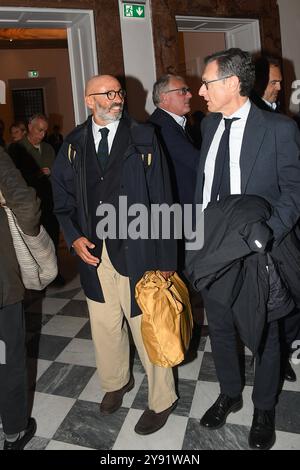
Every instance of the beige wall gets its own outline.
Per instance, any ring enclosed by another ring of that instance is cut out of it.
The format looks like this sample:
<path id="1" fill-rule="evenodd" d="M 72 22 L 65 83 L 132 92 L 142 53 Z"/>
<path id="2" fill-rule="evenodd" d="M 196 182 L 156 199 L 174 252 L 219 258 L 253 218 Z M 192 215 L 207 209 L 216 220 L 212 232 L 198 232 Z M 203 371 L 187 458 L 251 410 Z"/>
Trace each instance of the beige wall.
<path id="1" fill-rule="evenodd" d="M 285 83 L 285 91 L 287 103 L 286 108 L 294 113 L 299 111 L 299 105 L 294 105 L 290 103 L 290 99 L 292 91 L 291 87 L 291 83 L 296 79 L 300 80 L 300 55 L 299 51 L 300 35 L 300 4 L 299 0 L 277 0 L 279 8 L 280 16 L 281 35 L 282 39 L 283 68 Z"/>
<path id="2" fill-rule="evenodd" d="M 180 74 L 186 76 L 188 85 L 191 87 L 193 96 L 191 102 L 192 112 L 199 110 L 206 112 L 207 108 L 203 99 L 198 96 L 199 84 L 200 78 L 202 74 L 204 63 L 204 58 L 213 53 L 225 49 L 225 37 L 224 33 L 187 32 L 179 33 L 180 68 Z"/>
<path id="3" fill-rule="evenodd" d="M 10 87 L 29 88 L 43 87 L 44 90 L 46 113 L 49 117 L 49 129 L 56 123 L 61 125 L 62 134 L 66 135 L 74 126 L 74 116 L 69 61 L 67 49 L 38 49 L 26 50 L 17 49 L 12 51 L 6 50 L 0 50 L 1 80 L 5 81 L 7 88 L 7 92 L 6 97 L 7 101 L 7 105 L 1 105 L 0 114 L 6 125 L 6 140 L 9 140 L 7 132 L 10 125 L 13 121 L 13 114 Z M 27 74 L 28 70 L 39 70 L 39 78 L 35 79 L 28 79 Z"/>

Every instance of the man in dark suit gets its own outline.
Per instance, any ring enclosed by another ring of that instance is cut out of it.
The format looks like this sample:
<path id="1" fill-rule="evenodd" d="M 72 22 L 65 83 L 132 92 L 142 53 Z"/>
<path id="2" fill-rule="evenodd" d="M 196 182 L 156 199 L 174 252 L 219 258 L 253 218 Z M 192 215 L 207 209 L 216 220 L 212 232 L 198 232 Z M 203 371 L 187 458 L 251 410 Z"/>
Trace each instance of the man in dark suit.
<path id="1" fill-rule="evenodd" d="M 197 179 L 196 202 L 206 207 L 209 202 L 219 200 L 231 194 L 250 194 L 264 197 L 273 206 L 273 212 L 267 224 L 272 231 L 275 244 L 280 244 L 284 237 L 291 232 L 298 220 L 300 211 L 300 165 L 299 161 L 300 137 L 297 127 L 293 121 L 281 115 L 262 111 L 250 102 L 249 97 L 254 81 L 254 69 L 250 54 L 239 49 L 230 49 L 212 55 L 206 59 L 199 95 L 206 100 L 210 115 L 202 121 L 203 141 Z M 205 413 L 200 422 L 205 428 L 216 429 L 224 425 L 228 414 L 239 410 L 242 406 L 242 386 L 231 305 L 224 307 L 216 302 L 207 289 L 202 292 L 207 315 L 213 354 L 216 370 L 222 393 L 212 407 Z M 279 384 L 280 352 L 277 321 L 265 325 L 264 339 L 261 345 L 259 357 L 256 361 L 254 385 L 253 390 L 254 415 L 249 437 L 249 447 L 256 449 L 270 449 L 275 441 L 275 407 Z M 226 146 L 223 136 L 228 137 Z"/>
<path id="2" fill-rule="evenodd" d="M 97 366 L 102 388 L 106 392 L 100 406 L 100 412 L 106 416 L 121 408 L 123 395 L 134 387 L 134 380 L 130 373 L 128 323 L 131 330 L 135 345 L 148 377 L 148 406 L 135 427 L 136 432 L 143 435 L 155 432 L 165 424 L 176 403 L 177 398 L 175 390 L 172 369 L 155 366 L 150 361 L 144 346 L 141 334 L 141 315 L 135 300 L 135 285 L 145 272 L 151 270 L 160 270 L 167 280 L 176 268 L 176 240 L 159 238 L 129 237 L 130 227 L 127 209 L 142 205 L 150 213 L 152 204 L 172 204 L 171 190 L 166 162 L 161 158 L 160 149 L 152 126 L 136 123 L 126 115 L 122 116 L 125 92 L 116 78 L 108 75 L 92 77 L 87 83 L 85 100 L 92 113 L 86 122 L 79 126 L 67 136 L 57 156 L 52 174 L 56 214 L 61 224 L 67 244 L 79 257 L 81 281 L 87 298 Z M 106 209 L 113 217 L 100 229 L 101 224 L 105 219 Z"/>
<path id="3" fill-rule="evenodd" d="M 268 111 L 274 113 L 279 113 L 279 103 L 278 99 L 281 88 L 282 80 L 282 76 L 279 59 L 266 55 L 258 57 L 255 61 L 255 84 L 250 96 L 251 101 L 262 110 Z M 295 340 L 300 332 L 300 314 L 297 310 L 280 321 L 280 337 L 282 348 L 282 378 L 293 383 L 297 380 L 296 374 L 289 360 L 290 351 Z"/>
<path id="4" fill-rule="evenodd" d="M 153 100 L 154 104 L 157 108 L 148 119 L 154 125 L 157 130 L 159 138 L 169 162 L 173 188 L 177 202 L 181 204 L 192 204 L 194 199 L 194 195 L 196 180 L 196 173 L 199 161 L 200 152 L 193 143 L 186 129 L 187 120 L 185 116 L 190 110 L 190 101 L 192 97 L 191 91 L 182 77 L 170 74 L 168 74 L 159 78 L 153 86 Z"/>
<path id="5" fill-rule="evenodd" d="M 261 109 L 268 111 L 278 112 L 279 108 L 278 97 L 281 90 L 282 80 L 282 76 L 279 59 L 269 56 L 259 56 L 255 62 L 255 84 L 250 96 L 252 102 Z"/>
<path id="6" fill-rule="evenodd" d="M 155 126 L 160 143 L 161 144 L 168 162 L 171 178 L 172 188 L 176 203 L 181 204 L 183 211 L 185 204 L 193 205 L 196 182 L 197 169 L 200 156 L 200 152 L 193 143 L 192 139 L 187 130 L 187 120 L 185 116 L 190 110 L 190 101 L 192 97 L 191 91 L 182 77 L 170 74 L 166 74 L 159 78 L 155 83 L 153 87 L 153 101 L 157 108 L 150 117 L 149 121 Z M 183 276 L 183 271 L 185 263 L 184 239 L 178 243 L 178 268 Z"/>

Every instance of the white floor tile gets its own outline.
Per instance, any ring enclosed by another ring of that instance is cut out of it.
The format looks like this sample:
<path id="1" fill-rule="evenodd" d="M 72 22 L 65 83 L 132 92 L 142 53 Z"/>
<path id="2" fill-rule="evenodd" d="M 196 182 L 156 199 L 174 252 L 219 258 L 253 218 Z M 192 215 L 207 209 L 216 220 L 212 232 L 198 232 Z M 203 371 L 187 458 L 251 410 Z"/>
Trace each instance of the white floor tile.
<path id="1" fill-rule="evenodd" d="M 252 400 L 253 387 L 249 386 L 245 386 L 243 392 L 243 408 L 239 411 L 235 413 L 230 413 L 227 418 L 226 422 L 233 424 L 243 425 L 251 427 L 253 417 L 254 407 Z"/>
<path id="2" fill-rule="evenodd" d="M 130 409 L 114 445 L 112 450 L 179 450 L 182 446 L 187 423 L 187 417 L 177 416 L 173 414 L 170 415 L 166 424 L 162 429 L 148 436 L 140 436 L 134 432 L 134 428 L 143 411 L 142 410 Z"/>
<path id="3" fill-rule="evenodd" d="M 80 395 L 78 399 L 100 403 L 102 400 L 105 393 L 101 388 L 101 387 L 97 371 L 90 380 Z M 133 389 L 129 392 L 124 395 L 123 402 L 122 406 L 130 408 L 135 398 L 137 392 L 144 378 L 144 374 L 134 373 L 135 385 Z"/>
<path id="4" fill-rule="evenodd" d="M 85 339 L 79 339 L 75 338 L 70 342 L 62 352 L 56 359 L 57 362 L 61 362 L 78 365 L 88 366 L 92 367 L 96 367 L 95 357 L 94 350 L 93 341 Z"/>
<path id="5" fill-rule="evenodd" d="M 93 450 L 93 449 L 71 444 L 58 441 L 54 440 L 51 440 L 48 444 L 45 450 Z"/>
<path id="6" fill-rule="evenodd" d="M 186 364 L 178 366 L 178 375 L 179 379 L 196 380 L 198 379 L 200 369 L 203 357 L 203 352 L 198 351 L 197 356 L 194 360 Z"/>
<path id="7" fill-rule="evenodd" d="M 37 359 L 28 358 L 27 361 L 28 370 L 36 370 L 36 381 L 39 379 L 52 363 L 52 361 L 40 359 L 36 360 Z"/>
<path id="8" fill-rule="evenodd" d="M 292 367 L 295 372 L 297 377 L 297 381 L 295 382 L 291 382 L 285 381 L 283 386 L 283 390 L 291 391 L 295 391 L 300 392 L 300 364 L 295 364 L 291 363 Z M 299 358 L 300 356 L 300 352 L 298 356 Z"/>
<path id="9" fill-rule="evenodd" d="M 101 388 L 100 383 L 99 377 L 97 371 L 96 371 L 91 378 L 79 396 L 79 399 L 82 400 L 94 402 L 99 403 L 101 402 L 104 395 L 104 393 Z"/>
<path id="10" fill-rule="evenodd" d="M 190 413 L 190 417 L 200 419 L 207 410 L 214 402 L 217 398 L 220 392 L 219 384 L 212 382 L 198 382 L 196 386 Z"/>
<path id="11" fill-rule="evenodd" d="M 300 438 L 299 434 L 296 434 L 279 431 L 276 431 L 276 441 L 272 449 L 273 450 L 300 450 Z"/>
<path id="12" fill-rule="evenodd" d="M 205 412 L 211 407 L 218 397 L 220 393 L 219 383 L 198 382 L 195 392 L 191 409 L 190 416 L 197 419 L 201 419 Z M 253 414 L 253 405 L 251 397 L 252 391 L 252 387 L 246 386 L 243 391 L 243 407 L 239 412 L 229 414 L 226 421 L 228 423 L 249 426 L 251 426 Z"/>
<path id="13" fill-rule="evenodd" d="M 76 336 L 77 334 L 85 324 L 88 320 L 86 318 L 66 316 L 67 315 L 57 315 L 44 325 L 41 331 L 42 334 L 55 335 L 57 336 L 72 337 Z"/>
<path id="14" fill-rule="evenodd" d="M 204 350 L 205 352 L 209 352 L 213 351 L 211 349 L 211 344 L 210 337 L 208 335 L 205 345 Z"/>
<path id="15" fill-rule="evenodd" d="M 36 435 L 40 437 L 52 438 L 58 428 L 76 401 L 74 399 L 62 397 L 36 392 L 34 398 L 34 403 L 32 412 L 32 416 L 37 420 L 37 430 Z"/>

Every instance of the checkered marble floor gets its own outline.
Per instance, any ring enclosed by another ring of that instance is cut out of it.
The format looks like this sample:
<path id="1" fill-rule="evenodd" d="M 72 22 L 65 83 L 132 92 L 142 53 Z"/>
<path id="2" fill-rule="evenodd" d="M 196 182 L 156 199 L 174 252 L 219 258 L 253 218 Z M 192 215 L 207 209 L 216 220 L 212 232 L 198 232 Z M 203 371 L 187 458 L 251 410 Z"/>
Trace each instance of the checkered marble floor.
<path id="1" fill-rule="evenodd" d="M 100 416 L 99 403 L 103 396 L 98 380 L 85 298 L 80 286 L 79 278 L 76 276 L 62 288 L 48 287 L 46 294 L 30 293 L 26 300 L 27 345 L 32 407 L 32 415 L 37 419 L 37 433 L 26 449 L 64 450 L 98 449 L 107 450 L 164 450 L 247 449 L 248 434 L 252 419 L 252 404 L 251 399 L 253 376 L 249 352 L 245 350 L 245 387 L 243 392 L 244 406 L 238 413 L 229 415 L 225 426 L 221 430 L 209 431 L 200 427 L 199 420 L 205 411 L 218 396 L 219 390 L 208 336 L 202 336 L 208 332 L 206 327 L 196 329 L 190 356 L 185 364 L 178 367 L 175 372 L 178 382 L 179 402 L 164 428 L 152 435 L 143 437 L 135 434 L 134 427 L 147 404 L 147 383 L 141 363 L 135 354 L 133 369 L 136 387 L 124 397 L 123 406 L 114 415 Z M 294 366 L 299 380 L 295 383 L 285 383 L 279 399 L 276 418 L 277 439 L 274 449 L 300 449 L 300 366 Z M 0 429 L 0 448 L 2 448 L 3 434 Z"/>

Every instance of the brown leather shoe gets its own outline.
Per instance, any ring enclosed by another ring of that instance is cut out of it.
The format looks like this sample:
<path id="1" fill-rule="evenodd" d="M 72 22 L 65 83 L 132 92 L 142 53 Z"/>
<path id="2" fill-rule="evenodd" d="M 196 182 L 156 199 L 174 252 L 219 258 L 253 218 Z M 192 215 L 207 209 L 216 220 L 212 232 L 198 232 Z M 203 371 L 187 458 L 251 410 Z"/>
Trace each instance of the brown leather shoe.
<path id="1" fill-rule="evenodd" d="M 124 394 L 130 391 L 134 386 L 134 379 L 132 375 L 128 383 L 120 389 L 112 392 L 107 392 L 104 396 L 100 405 L 100 412 L 104 415 L 108 415 L 113 413 L 119 409 L 121 407 Z"/>
<path id="2" fill-rule="evenodd" d="M 134 429 L 137 434 L 143 435 L 147 435 L 155 432 L 162 428 L 166 423 L 168 418 L 171 413 L 175 408 L 177 404 L 177 400 L 168 408 L 160 413 L 156 413 L 148 408 L 144 411 L 136 425 Z"/>

